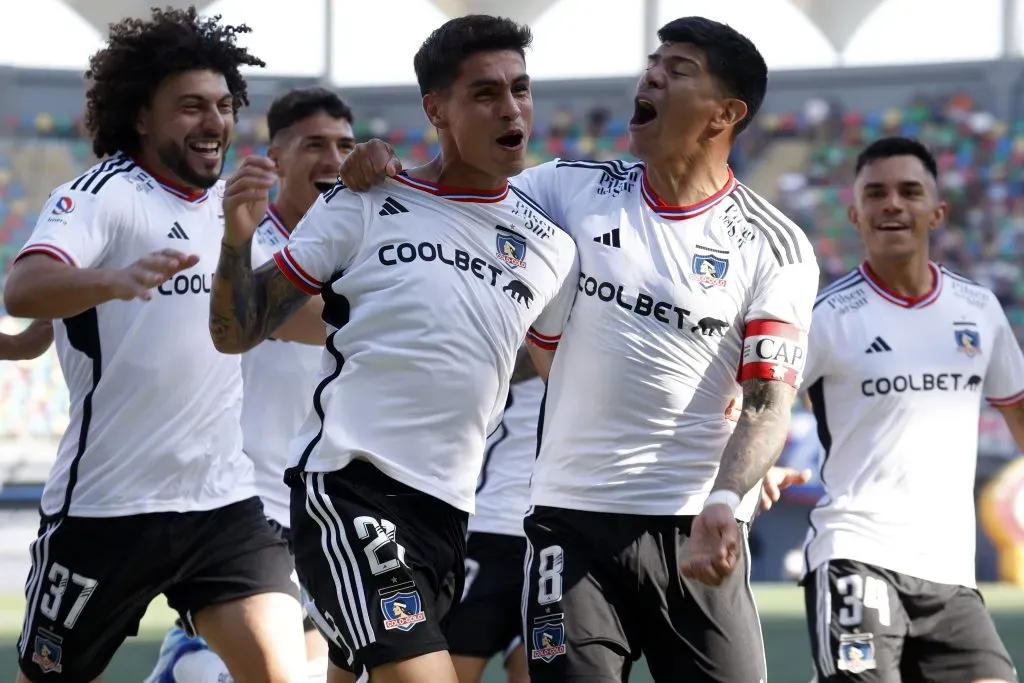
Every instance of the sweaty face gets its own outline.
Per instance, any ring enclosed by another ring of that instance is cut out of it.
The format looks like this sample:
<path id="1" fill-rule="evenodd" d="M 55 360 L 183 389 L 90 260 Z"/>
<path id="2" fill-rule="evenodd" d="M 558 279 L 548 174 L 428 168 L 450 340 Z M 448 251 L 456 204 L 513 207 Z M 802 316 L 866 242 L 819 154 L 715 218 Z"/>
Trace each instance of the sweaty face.
<path id="1" fill-rule="evenodd" d="M 524 60 L 515 50 L 476 53 L 462 62 L 459 78 L 443 93 L 428 95 L 425 101 L 428 113 L 441 135 L 449 136 L 457 148 L 463 162 L 490 176 L 504 178 L 514 176 L 524 169 L 527 144 L 532 127 L 533 105 L 529 77 L 526 73 Z"/>
<path id="2" fill-rule="evenodd" d="M 150 105 L 140 116 L 139 130 L 142 141 L 142 157 L 157 167 L 152 170 L 165 173 L 186 186 L 204 189 L 212 186 L 220 177 L 226 152 L 234 129 L 234 114 L 232 98 L 223 75 L 212 71 L 200 70 L 173 75 L 164 80 L 157 89 Z"/>
<path id="3" fill-rule="evenodd" d="M 330 189 L 337 181 L 338 172 L 341 162 L 353 150 L 355 143 L 353 130 L 349 121 L 343 118 L 333 118 L 325 112 L 319 111 L 299 121 L 276 135 L 269 152 L 277 167 L 281 194 L 288 196 L 290 200 L 307 208 L 314 203 L 318 195 Z"/>
<path id="4" fill-rule="evenodd" d="M 693 152 L 703 138 L 713 133 L 730 134 L 732 119 L 739 113 L 746 114 L 746 108 L 741 101 L 722 96 L 717 81 L 708 73 L 704 51 L 694 45 L 685 43 L 663 43 L 648 59 L 648 66 L 638 83 L 634 103 L 634 114 L 629 124 L 631 154 L 642 160 L 649 161 L 665 156 L 680 156 Z"/>
<path id="5" fill-rule="evenodd" d="M 849 209 L 849 216 L 859 233 L 869 255 L 877 259 L 902 260 L 917 255 L 927 255 L 929 246 L 929 232 L 940 225 L 945 215 L 945 204 L 939 200 L 935 180 L 917 157 L 909 155 L 877 160 L 865 166 L 856 178 L 854 203 Z"/>

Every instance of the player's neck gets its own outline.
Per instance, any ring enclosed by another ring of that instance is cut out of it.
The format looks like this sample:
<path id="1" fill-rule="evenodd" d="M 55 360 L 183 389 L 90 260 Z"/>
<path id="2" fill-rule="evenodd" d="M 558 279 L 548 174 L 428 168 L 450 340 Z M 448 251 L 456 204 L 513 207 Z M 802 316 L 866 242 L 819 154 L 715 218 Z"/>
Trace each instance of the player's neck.
<path id="1" fill-rule="evenodd" d="M 866 262 L 872 276 L 883 284 L 888 291 L 911 299 L 918 298 L 930 292 L 934 286 L 932 269 L 929 264 L 929 259 L 927 253 L 900 260 L 886 259 L 868 256 Z"/>
<path id="2" fill-rule="evenodd" d="M 289 233 L 292 232 L 306 212 L 301 203 L 294 201 L 284 193 L 279 193 L 271 207 L 277 215 L 283 225 Z"/>
<path id="3" fill-rule="evenodd" d="M 442 149 L 442 153 L 426 164 L 412 169 L 407 173 L 410 177 L 425 181 L 442 186 L 486 192 L 501 190 L 507 185 L 508 179 L 504 177 L 498 177 L 487 174 L 476 168 L 467 164 L 456 155 L 446 155 Z"/>
<path id="4" fill-rule="evenodd" d="M 651 189 L 665 204 L 673 206 L 689 206 L 697 204 L 719 192 L 731 180 L 727 154 L 723 156 L 703 150 L 696 154 L 685 158 L 660 159 L 646 163 L 646 177 Z"/>

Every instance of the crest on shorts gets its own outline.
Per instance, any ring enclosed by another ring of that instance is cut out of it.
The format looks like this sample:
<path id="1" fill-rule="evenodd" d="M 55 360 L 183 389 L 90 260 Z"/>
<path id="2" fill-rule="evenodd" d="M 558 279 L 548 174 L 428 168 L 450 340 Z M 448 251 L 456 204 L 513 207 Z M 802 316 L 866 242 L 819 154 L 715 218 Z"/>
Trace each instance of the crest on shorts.
<path id="1" fill-rule="evenodd" d="M 703 288 L 708 289 L 717 286 L 725 286 L 726 282 L 725 277 L 728 271 L 729 265 L 728 259 L 711 254 L 694 254 L 691 265 L 693 272 L 690 279 L 700 284 Z"/>
<path id="2" fill-rule="evenodd" d="M 34 647 L 32 662 L 39 666 L 43 673 L 62 673 L 61 659 L 62 653 L 62 639 L 44 630 L 40 629 L 35 637 Z"/>
<path id="3" fill-rule="evenodd" d="M 972 357 L 981 353 L 980 336 L 979 332 L 976 330 L 957 327 L 954 332 L 958 352 L 965 353 L 968 357 Z"/>
<path id="4" fill-rule="evenodd" d="M 837 667 L 838 671 L 847 671 L 854 675 L 876 668 L 875 649 L 872 633 L 866 634 L 844 634 L 840 636 L 838 652 Z"/>
<path id="5" fill-rule="evenodd" d="M 496 237 L 497 257 L 512 268 L 522 267 L 526 267 L 525 259 L 527 250 L 526 240 L 517 234 L 506 232 L 501 232 Z M 507 230 L 499 226 L 495 226 L 502 230 Z"/>
<path id="6" fill-rule="evenodd" d="M 546 623 L 534 627 L 532 631 L 532 642 L 531 659 L 536 660 L 538 659 L 548 663 L 566 652 L 564 624 L 560 622 L 555 623 Z"/>
<path id="7" fill-rule="evenodd" d="M 422 608 L 422 603 L 420 595 L 415 589 L 411 591 L 401 591 L 381 600 L 381 608 L 384 615 L 384 626 L 386 630 L 394 630 L 409 631 L 418 623 L 425 621 L 426 617 Z"/>

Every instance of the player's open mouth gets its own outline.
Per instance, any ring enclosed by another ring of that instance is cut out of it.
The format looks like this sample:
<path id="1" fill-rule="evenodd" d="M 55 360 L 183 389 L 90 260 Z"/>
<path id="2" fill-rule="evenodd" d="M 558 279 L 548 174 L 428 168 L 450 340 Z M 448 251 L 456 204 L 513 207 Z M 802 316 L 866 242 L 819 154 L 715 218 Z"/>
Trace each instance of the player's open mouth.
<path id="1" fill-rule="evenodd" d="M 910 226 L 904 223 L 892 221 L 878 224 L 875 228 L 879 231 L 888 232 L 895 232 L 907 230 L 910 230 Z"/>
<path id="2" fill-rule="evenodd" d="M 337 184 L 338 180 L 335 178 L 322 177 L 324 178 L 320 178 L 314 179 L 313 184 L 320 193 L 324 193 L 330 190 Z"/>
<path id="3" fill-rule="evenodd" d="M 221 153 L 221 143 L 217 141 L 199 141 L 189 143 L 189 149 L 202 156 L 210 158 L 219 158 Z"/>
<path id="4" fill-rule="evenodd" d="M 501 147 L 509 151 L 517 151 L 522 148 L 526 136 L 521 131 L 514 131 L 497 138 L 496 143 Z"/>
<path id="5" fill-rule="evenodd" d="M 634 114 L 630 121 L 630 128 L 638 128 L 647 125 L 657 117 L 657 111 L 653 104 L 648 100 L 637 97 L 634 101 Z"/>

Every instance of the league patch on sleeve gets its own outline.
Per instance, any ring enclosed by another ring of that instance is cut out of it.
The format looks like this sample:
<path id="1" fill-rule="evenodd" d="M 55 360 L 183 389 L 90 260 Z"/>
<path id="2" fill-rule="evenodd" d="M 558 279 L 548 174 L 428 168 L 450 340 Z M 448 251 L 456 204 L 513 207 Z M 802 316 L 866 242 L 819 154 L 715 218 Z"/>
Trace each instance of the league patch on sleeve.
<path id="1" fill-rule="evenodd" d="M 749 322 L 746 327 L 740 371 L 737 380 L 741 382 L 756 378 L 782 381 L 795 388 L 799 387 L 806 358 L 807 340 L 806 333 L 791 324 L 779 321 L 767 320 L 758 320 Z"/>

